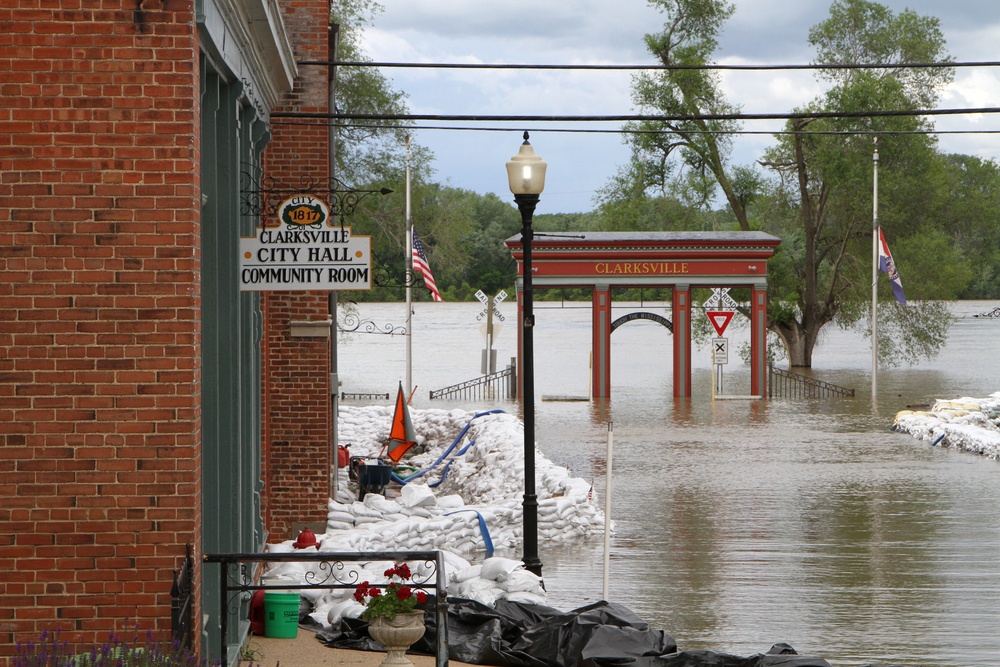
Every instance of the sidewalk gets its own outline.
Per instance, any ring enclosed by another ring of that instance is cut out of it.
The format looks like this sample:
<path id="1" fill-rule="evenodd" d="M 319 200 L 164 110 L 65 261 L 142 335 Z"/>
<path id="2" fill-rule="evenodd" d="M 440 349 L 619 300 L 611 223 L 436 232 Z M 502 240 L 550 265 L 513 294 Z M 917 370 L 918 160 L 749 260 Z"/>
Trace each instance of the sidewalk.
<path id="1" fill-rule="evenodd" d="M 387 657 L 385 652 L 363 651 L 330 648 L 322 644 L 311 631 L 299 628 L 297 638 L 269 638 L 255 635 L 249 638 L 247 646 L 253 659 L 240 663 L 244 667 L 309 667 L 338 666 L 377 667 Z M 411 660 L 416 667 L 435 667 L 435 656 L 407 654 L 407 658 Z M 467 663 L 450 660 L 449 665 L 459 667 L 467 666 Z"/>

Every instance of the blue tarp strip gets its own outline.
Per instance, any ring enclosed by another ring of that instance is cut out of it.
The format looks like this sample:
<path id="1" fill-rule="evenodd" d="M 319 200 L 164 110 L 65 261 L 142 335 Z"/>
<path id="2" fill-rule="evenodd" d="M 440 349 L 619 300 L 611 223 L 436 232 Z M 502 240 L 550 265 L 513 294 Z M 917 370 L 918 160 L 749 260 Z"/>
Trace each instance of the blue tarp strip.
<path id="1" fill-rule="evenodd" d="M 426 474 L 432 470 L 448 457 L 455 448 L 461 441 L 471 426 L 473 421 L 480 417 L 495 414 L 501 414 L 506 412 L 501 409 L 496 409 L 475 414 L 458 435 L 453 442 L 432 465 L 404 478 L 392 473 L 392 480 L 400 484 L 405 484 Z M 468 445 L 460 451 L 459 455 L 464 454 L 470 445 Z M 440 483 L 440 479 L 435 486 Z"/>
<path id="2" fill-rule="evenodd" d="M 486 551 L 486 558 L 492 557 L 494 553 L 494 546 L 484 518 L 479 511 L 472 509 L 468 509 L 464 510 L 457 510 L 453 512 L 446 513 L 445 516 L 461 512 L 475 512 L 478 518 L 479 526 L 483 539 Z"/>

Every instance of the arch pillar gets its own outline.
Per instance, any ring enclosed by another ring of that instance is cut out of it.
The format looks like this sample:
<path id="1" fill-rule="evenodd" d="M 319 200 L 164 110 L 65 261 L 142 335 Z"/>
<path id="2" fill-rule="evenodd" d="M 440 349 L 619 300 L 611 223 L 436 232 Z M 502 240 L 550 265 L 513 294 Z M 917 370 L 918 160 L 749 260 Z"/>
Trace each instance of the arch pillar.
<path id="1" fill-rule="evenodd" d="M 751 394 L 757 396 L 766 396 L 767 365 L 767 320 L 766 316 L 767 302 L 766 286 L 753 285 L 751 289 Z"/>
<path id="2" fill-rule="evenodd" d="M 691 286 L 687 284 L 678 284 L 673 287 L 672 303 L 673 325 L 673 397 L 690 397 L 692 393 L 691 382 L 692 357 L 691 350 Z"/>
<path id="3" fill-rule="evenodd" d="M 611 350 L 610 343 L 612 316 L 610 284 L 596 284 L 592 290 L 592 398 L 609 398 L 611 393 L 611 381 L 610 377 L 611 361 Z"/>

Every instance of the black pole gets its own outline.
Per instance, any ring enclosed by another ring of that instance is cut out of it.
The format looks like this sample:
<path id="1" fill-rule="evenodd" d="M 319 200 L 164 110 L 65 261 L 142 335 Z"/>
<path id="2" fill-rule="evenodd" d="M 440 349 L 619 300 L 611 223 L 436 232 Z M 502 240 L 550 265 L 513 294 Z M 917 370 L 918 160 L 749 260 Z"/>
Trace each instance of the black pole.
<path id="1" fill-rule="evenodd" d="M 542 564 L 538 556 L 538 504 L 535 489 L 535 421 L 533 356 L 533 328 L 534 324 L 531 245 L 533 237 L 532 224 L 533 213 L 539 200 L 539 194 L 517 194 L 514 198 L 522 217 L 522 228 L 523 274 L 522 278 L 523 292 L 522 327 L 522 376 L 524 436 L 524 471 L 523 528 L 523 562 L 527 570 L 541 577 Z"/>

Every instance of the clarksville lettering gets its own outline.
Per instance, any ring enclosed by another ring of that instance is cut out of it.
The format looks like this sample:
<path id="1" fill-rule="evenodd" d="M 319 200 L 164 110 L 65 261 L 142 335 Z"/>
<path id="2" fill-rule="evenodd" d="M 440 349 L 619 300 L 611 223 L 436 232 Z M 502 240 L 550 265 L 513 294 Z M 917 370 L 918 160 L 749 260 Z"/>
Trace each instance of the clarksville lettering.
<path id="1" fill-rule="evenodd" d="M 685 262 L 600 262 L 595 265 L 595 273 L 606 275 L 660 275 L 683 274 L 689 273 L 689 264 Z"/>
<path id="2" fill-rule="evenodd" d="M 311 230 L 300 229 L 288 230 L 261 230 L 259 237 L 260 242 L 266 244 L 284 244 L 305 245 L 328 244 L 347 244 L 350 240 L 350 229 Z"/>

